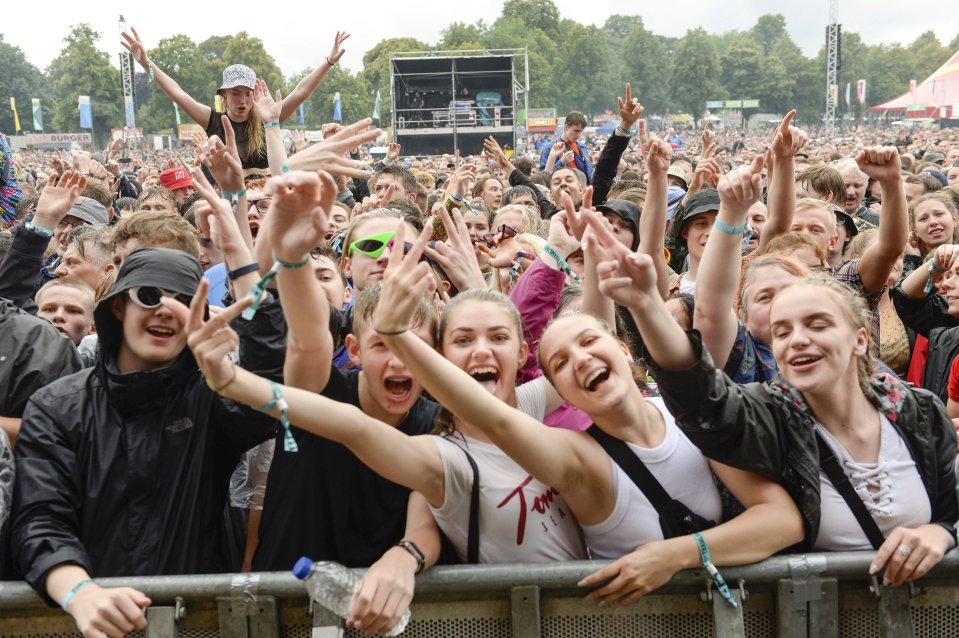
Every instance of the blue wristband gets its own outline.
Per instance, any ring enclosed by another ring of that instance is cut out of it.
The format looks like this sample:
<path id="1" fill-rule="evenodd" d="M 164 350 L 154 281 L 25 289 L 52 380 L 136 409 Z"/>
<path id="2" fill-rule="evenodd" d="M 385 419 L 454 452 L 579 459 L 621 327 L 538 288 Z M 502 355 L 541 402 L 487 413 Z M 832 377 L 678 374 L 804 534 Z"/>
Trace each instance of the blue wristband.
<path id="1" fill-rule="evenodd" d="M 74 596 L 83 588 L 88 585 L 94 583 L 90 578 L 79 581 L 73 588 L 71 588 L 68 592 L 61 603 L 61 608 L 67 613 L 67 606 Z"/>
<path id="2" fill-rule="evenodd" d="M 711 557 L 707 543 L 701 533 L 695 531 L 692 535 L 697 544 L 704 567 L 711 577 L 713 583 L 723 598 L 734 608 L 738 607 L 738 603 L 731 593 L 727 584 L 718 570 L 711 560 Z"/>
<path id="3" fill-rule="evenodd" d="M 265 121 L 267 122 L 263 122 L 263 124 L 264 128 L 277 127 L 281 126 L 279 121 Z"/>
<path id="4" fill-rule="evenodd" d="M 714 222 L 714 228 L 721 232 L 732 235 L 742 235 L 745 231 L 748 225 L 746 222 L 739 226 L 732 226 L 717 219 Z"/>

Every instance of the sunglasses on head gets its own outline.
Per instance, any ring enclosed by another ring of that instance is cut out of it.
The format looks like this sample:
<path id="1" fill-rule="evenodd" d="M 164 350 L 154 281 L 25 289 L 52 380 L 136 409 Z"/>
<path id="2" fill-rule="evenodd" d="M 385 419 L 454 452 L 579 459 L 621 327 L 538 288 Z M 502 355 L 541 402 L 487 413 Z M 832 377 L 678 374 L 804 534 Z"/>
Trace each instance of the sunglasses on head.
<path id="1" fill-rule="evenodd" d="M 518 234 L 517 230 L 505 224 L 499 226 L 496 233 L 490 233 L 483 235 L 484 242 L 491 246 L 495 245 L 498 241 L 514 237 Z"/>
<path id="2" fill-rule="evenodd" d="M 129 289 L 127 293 L 131 300 L 139 306 L 145 309 L 154 309 L 160 306 L 162 297 L 173 298 L 189 307 L 193 296 L 165 290 L 154 286 L 138 286 Z"/>
<path id="3" fill-rule="evenodd" d="M 347 253 L 347 257 L 351 257 L 354 252 L 358 252 L 374 259 L 378 259 L 383 252 L 391 242 L 395 235 L 395 231 L 389 231 L 366 237 L 356 240 L 349 245 Z"/>

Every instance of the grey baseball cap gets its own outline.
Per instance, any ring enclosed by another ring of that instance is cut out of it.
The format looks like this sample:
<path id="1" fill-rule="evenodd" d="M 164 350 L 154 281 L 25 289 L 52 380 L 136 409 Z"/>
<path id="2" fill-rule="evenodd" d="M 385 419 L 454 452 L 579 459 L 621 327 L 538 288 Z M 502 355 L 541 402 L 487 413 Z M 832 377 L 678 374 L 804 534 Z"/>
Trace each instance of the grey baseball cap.
<path id="1" fill-rule="evenodd" d="M 88 197 L 81 196 L 67 214 L 78 218 L 87 224 L 98 225 L 108 224 L 109 220 L 108 211 L 102 204 Z"/>
<path id="2" fill-rule="evenodd" d="M 228 67 L 223 71 L 222 78 L 222 83 L 218 90 L 230 89 L 239 86 L 251 89 L 255 87 L 256 74 L 250 67 L 240 64 L 236 64 Z"/>

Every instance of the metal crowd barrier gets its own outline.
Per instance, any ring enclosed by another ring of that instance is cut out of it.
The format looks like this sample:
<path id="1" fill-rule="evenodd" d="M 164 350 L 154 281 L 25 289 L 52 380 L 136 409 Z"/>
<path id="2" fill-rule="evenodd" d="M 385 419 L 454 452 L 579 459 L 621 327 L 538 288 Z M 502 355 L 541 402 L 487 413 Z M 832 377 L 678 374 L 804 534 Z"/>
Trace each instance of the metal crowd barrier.
<path id="1" fill-rule="evenodd" d="M 606 608 L 586 599 L 575 583 L 605 564 L 600 562 L 440 567 L 418 577 L 411 621 L 403 635 L 408 638 L 604 638 L 622 636 L 642 638 L 738 638 L 742 637 L 891 638 L 959 636 L 959 553 L 953 551 L 925 579 L 909 587 L 890 588 L 867 575 L 872 552 L 780 556 L 754 565 L 721 570 L 741 605 L 734 609 L 712 590 L 704 570 L 681 571 L 664 587 L 623 608 Z M 250 574 L 97 579 L 104 586 L 131 586 L 152 598 L 145 638 L 307 638 L 360 637 L 362 633 L 343 629 L 338 620 L 323 608 L 311 609 L 302 583 L 286 572 Z M 4 638 L 52 638 L 78 635 L 72 619 L 61 611 L 47 607 L 23 582 L 0 582 L 0 635 Z"/>

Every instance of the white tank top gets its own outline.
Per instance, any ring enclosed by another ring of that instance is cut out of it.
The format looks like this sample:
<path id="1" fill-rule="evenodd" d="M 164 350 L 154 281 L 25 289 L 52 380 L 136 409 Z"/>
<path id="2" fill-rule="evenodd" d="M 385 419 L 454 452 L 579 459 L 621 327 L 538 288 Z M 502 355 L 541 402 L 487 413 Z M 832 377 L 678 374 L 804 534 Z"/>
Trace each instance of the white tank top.
<path id="1" fill-rule="evenodd" d="M 719 494 L 706 458 L 676 425 L 661 398 L 645 399 L 660 411 L 666 424 L 666 437 L 657 448 L 645 448 L 627 442 L 632 451 L 638 456 L 671 497 L 682 502 L 695 513 L 718 524 L 721 520 L 721 503 Z M 613 472 L 614 509 L 607 519 L 595 525 L 582 526 L 586 541 L 593 559 L 614 559 L 631 552 L 638 546 L 663 538 L 658 512 L 629 477 L 613 460 L 609 459 Z"/>
<path id="2" fill-rule="evenodd" d="M 881 443 L 878 464 L 857 464 L 837 440 L 821 425 L 815 425 L 825 441 L 829 444 L 841 466 L 885 537 L 898 526 L 910 528 L 929 523 L 931 519 L 931 504 L 915 463 L 904 441 L 885 416 L 881 415 Z M 822 551 L 839 551 L 872 550 L 872 546 L 848 505 L 825 474 L 820 469 L 821 495 L 821 520 L 815 549 Z"/>

